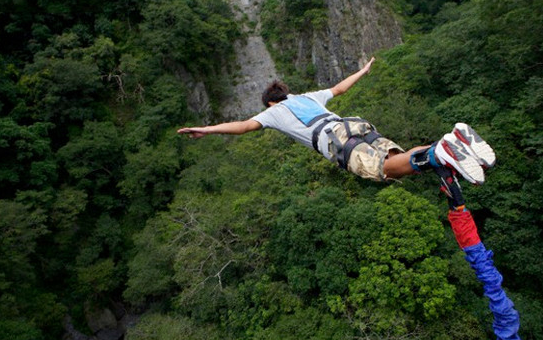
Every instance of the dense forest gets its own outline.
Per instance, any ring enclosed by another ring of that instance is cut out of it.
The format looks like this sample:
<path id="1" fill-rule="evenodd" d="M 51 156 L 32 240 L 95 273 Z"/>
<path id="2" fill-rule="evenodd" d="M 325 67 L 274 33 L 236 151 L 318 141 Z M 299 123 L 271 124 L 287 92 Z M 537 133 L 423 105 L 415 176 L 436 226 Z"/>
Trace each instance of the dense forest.
<path id="1" fill-rule="evenodd" d="M 392 183 L 375 183 L 354 177 L 275 131 L 263 131 L 242 136 L 210 136 L 196 142 L 175 134 L 177 127 L 219 120 L 220 104 L 229 97 L 223 76 L 235 57 L 232 42 L 245 36 L 229 4 L 223 0 L 39 0 L 0 0 L 0 338 L 14 340 L 75 338 L 73 334 L 92 336 L 105 329 L 96 325 L 106 310 L 116 318 L 133 317 L 124 339 L 485 339 L 494 338 L 488 301 L 449 229 L 446 199 L 438 190 L 438 178 L 427 174 Z M 485 245 L 494 252 L 495 265 L 503 275 L 505 287 L 521 317 L 520 335 L 524 339 L 543 339 L 543 35 L 543 0 L 481 0 L 446 2 L 442 0 L 383 0 L 404 26 L 404 44 L 379 52 L 371 73 L 345 95 L 330 102 L 333 110 L 343 116 L 359 115 L 373 122 L 381 132 L 406 148 L 435 141 L 459 120 L 473 125 L 495 149 L 499 161 L 488 173 L 484 186 L 461 185 Z M 326 2 L 318 0 L 266 0 L 262 8 L 262 32 L 281 72 L 291 82 L 294 93 L 315 88 L 310 68 L 294 69 L 289 43 L 297 32 L 324 29 Z M 202 80 L 211 96 L 211 117 L 189 110 L 185 75 Z"/>

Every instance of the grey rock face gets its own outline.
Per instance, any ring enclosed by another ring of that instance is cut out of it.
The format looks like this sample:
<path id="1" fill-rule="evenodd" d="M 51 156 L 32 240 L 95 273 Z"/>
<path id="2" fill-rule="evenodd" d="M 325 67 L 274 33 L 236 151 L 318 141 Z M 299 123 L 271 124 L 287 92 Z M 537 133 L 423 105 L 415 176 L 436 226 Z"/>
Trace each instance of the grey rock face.
<path id="1" fill-rule="evenodd" d="M 390 11 L 376 0 L 327 0 L 328 12 L 328 27 L 324 30 L 313 33 L 310 44 L 305 52 L 307 55 L 299 55 L 299 59 L 311 62 L 315 65 L 317 85 L 325 87 L 333 85 L 360 68 L 370 59 L 373 54 L 382 49 L 390 48 L 401 43 L 401 27 Z"/>
<path id="2" fill-rule="evenodd" d="M 316 70 L 315 79 L 320 88 L 332 86 L 361 67 L 379 50 L 389 48 L 401 43 L 401 27 L 391 11 L 376 0 L 326 0 L 328 18 L 326 26 L 312 32 L 301 32 L 296 40 L 296 46 L 292 46 L 298 53 L 295 61 L 296 68 L 304 68 L 312 64 Z M 232 87 L 226 91 L 229 95 L 227 100 L 221 104 L 220 115 L 225 120 L 246 119 L 261 111 L 264 107 L 261 102 L 261 93 L 270 82 L 281 77 L 277 72 L 273 61 L 260 34 L 260 21 L 259 14 L 263 0 L 229 0 L 238 19 L 245 22 L 244 32 L 247 37 L 245 41 L 234 42 L 236 53 L 236 65 L 230 75 Z M 188 86 L 193 90 L 188 99 L 191 108 L 204 111 L 208 103 L 208 97 L 202 83 L 197 86 Z"/>
<path id="3" fill-rule="evenodd" d="M 269 83 L 278 78 L 274 63 L 259 33 L 260 27 L 260 21 L 259 14 L 262 0 L 230 0 L 239 20 L 245 18 L 249 22 L 245 24 L 244 30 L 247 37 L 245 42 L 235 42 L 236 58 L 236 70 L 233 75 L 234 81 L 231 92 L 232 99 L 222 104 L 221 115 L 227 119 L 236 119 L 249 117 L 261 111 L 264 107 L 261 101 L 261 93 Z M 254 26 L 252 30 L 248 25 Z"/>

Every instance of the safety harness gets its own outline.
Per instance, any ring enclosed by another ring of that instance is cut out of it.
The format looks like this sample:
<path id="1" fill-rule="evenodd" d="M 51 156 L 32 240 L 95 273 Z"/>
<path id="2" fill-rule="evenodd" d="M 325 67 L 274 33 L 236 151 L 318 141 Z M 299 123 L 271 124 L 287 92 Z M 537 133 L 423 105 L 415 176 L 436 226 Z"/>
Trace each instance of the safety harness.
<path id="1" fill-rule="evenodd" d="M 329 123 L 334 121 L 338 122 L 342 120 L 339 118 L 332 118 L 328 119 L 324 118 L 320 124 L 313 130 L 312 137 L 312 145 L 314 149 L 318 152 L 319 152 L 318 146 L 318 142 L 320 134 L 324 127 L 329 124 Z"/>
<path id="2" fill-rule="evenodd" d="M 358 117 L 349 117 L 340 119 L 344 126 L 346 133 L 347 141 L 341 141 L 331 128 L 327 128 L 325 131 L 335 148 L 335 153 L 338 164 L 342 169 L 347 169 L 349 160 L 352 152 L 356 147 L 362 143 L 372 144 L 376 139 L 382 136 L 375 128 L 375 127 L 366 120 Z M 354 133 L 352 132 L 350 123 L 357 123 L 358 131 Z"/>
<path id="3" fill-rule="evenodd" d="M 330 123 L 334 121 L 343 123 L 346 131 L 347 137 L 346 141 L 342 142 L 334 133 L 331 128 L 327 128 L 325 131 L 328 137 L 332 142 L 336 151 L 336 159 L 340 168 L 347 169 L 349 159 L 354 148 L 362 143 L 372 144 L 376 139 L 382 136 L 368 121 L 358 117 L 348 117 L 346 118 L 340 118 L 324 119 L 315 129 L 312 134 L 312 146 L 318 153 L 318 141 L 322 129 Z M 361 129 L 356 133 L 352 133 L 351 129 L 349 125 L 350 122 L 360 123 Z"/>
<path id="4" fill-rule="evenodd" d="M 298 95 L 281 102 L 296 117 L 307 127 L 317 124 L 312 133 L 312 146 L 319 153 L 318 142 L 321 131 L 331 122 L 343 122 L 346 132 L 347 138 L 340 140 L 329 127 L 325 131 L 327 135 L 334 145 L 336 159 L 340 168 L 347 169 L 349 159 L 354 148 L 361 143 L 365 143 L 372 144 L 375 140 L 382 136 L 376 130 L 374 126 L 367 121 L 358 117 L 349 117 L 345 118 L 329 117 L 333 115 L 321 105 L 311 98 L 303 95 Z M 353 134 L 350 123 L 357 128 L 357 131 Z"/>

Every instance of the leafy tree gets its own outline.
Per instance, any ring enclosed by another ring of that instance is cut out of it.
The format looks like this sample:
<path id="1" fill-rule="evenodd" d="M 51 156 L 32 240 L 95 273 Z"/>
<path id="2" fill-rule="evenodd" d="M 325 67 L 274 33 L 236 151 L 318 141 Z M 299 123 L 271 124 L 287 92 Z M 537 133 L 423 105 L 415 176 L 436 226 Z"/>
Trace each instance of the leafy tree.
<path id="1" fill-rule="evenodd" d="M 101 294 L 109 292 L 118 284 L 118 282 L 115 277 L 115 265 L 112 259 L 105 259 L 88 266 L 84 267 L 78 269 L 78 288 L 85 294 Z"/>
<path id="2" fill-rule="evenodd" d="M 106 37 L 102 36 L 98 36 L 94 41 L 92 45 L 84 49 L 83 54 L 84 52 L 83 59 L 90 64 L 96 64 L 101 75 L 105 75 L 111 73 L 115 68 L 116 63 L 117 59 L 117 47 L 111 38 Z"/>
<path id="3" fill-rule="evenodd" d="M 138 323 L 136 327 L 130 329 L 126 335 L 126 340 L 161 340 L 176 339 L 199 340 L 212 340 L 227 339 L 217 329 L 214 325 L 204 325 L 198 324 L 188 318 L 158 314 L 147 314 Z"/>
<path id="4" fill-rule="evenodd" d="M 77 274 L 77 282 L 75 290 L 91 302 L 107 300 L 107 296 L 117 289 L 121 285 L 124 268 L 120 263 L 123 256 L 124 246 L 125 241 L 123 237 L 121 227 L 117 221 L 107 214 L 103 214 L 96 222 L 95 228 L 85 242 L 81 242 L 81 246 L 75 262 L 75 271 Z"/>
<path id="5" fill-rule="evenodd" d="M 48 229 L 51 233 L 40 239 L 40 243 L 41 265 L 43 269 L 43 280 L 55 282 L 61 281 L 66 278 L 67 263 L 71 263 L 77 252 L 77 248 L 73 246 L 78 239 L 78 233 L 81 229 L 82 224 L 81 221 L 88 204 L 88 196 L 85 191 L 76 189 L 72 187 L 63 187 L 57 191 L 52 203 L 48 203 L 49 207 L 49 214 Z"/>
<path id="6" fill-rule="evenodd" d="M 222 0 L 195 1 L 189 0 L 177 0 L 173 1 L 164 1 L 150 2 L 144 12 L 145 20 L 142 25 L 142 36 L 155 54 L 162 56 L 163 60 L 170 66 L 172 62 L 179 63 L 187 68 L 190 72 L 205 74 L 219 70 L 222 61 L 232 55 L 232 48 L 231 41 L 239 36 L 239 30 L 236 23 L 232 19 L 233 15 L 228 5 Z M 209 58 L 210 55 L 217 55 L 221 58 Z"/>
<path id="7" fill-rule="evenodd" d="M 74 184 L 80 188 L 86 190 L 91 196 L 91 201 L 96 205 L 103 208 L 108 209 L 116 208 L 117 204 L 114 199 L 117 193 L 115 186 L 121 175 L 121 168 L 124 163 L 121 141 L 116 128 L 111 122 L 92 122 L 90 121 L 85 124 L 82 132 L 80 136 L 74 138 L 60 149 L 58 151 L 58 155 Z"/>
<path id="8" fill-rule="evenodd" d="M 5 339 L 22 340 L 40 340 L 44 338 L 41 332 L 35 326 L 28 322 L 19 321 L 15 320 L 7 320 L 5 319 L 0 321 L 0 336 Z"/>
<path id="9" fill-rule="evenodd" d="M 39 189 L 46 187 L 57 178 L 56 172 L 57 168 L 56 161 L 53 159 L 49 140 L 47 134 L 52 125 L 47 123 L 36 123 L 29 126 L 20 125 L 11 118 L 0 118 L 0 153 L 2 156 L 0 163 L 0 188 L 2 191 L 2 197 L 7 198 L 13 198 L 16 188 L 20 190 Z"/>
<path id="10" fill-rule="evenodd" d="M 28 306 L 40 301 L 30 294 L 31 288 L 36 282 L 36 269 L 31 258 L 36 250 L 36 240 L 47 231 L 44 224 L 46 217 L 41 210 L 31 211 L 21 203 L 5 200 L 0 200 L 0 213 L 2 217 L 0 224 L 0 318 L 0 335 L 7 339 L 42 339 L 42 334 L 38 327 L 44 324 L 36 325 L 36 321 L 41 322 L 46 315 L 41 311 L 29 312 Z M 56 314 L 47 321 L 60 322 Z M 32 316 L 39 319 L 31 321 Z M 52 311 L 55 304 L 51 304 Z"/>
<path id="11" fill-rule="evenodd" d="M 145 101 L 139 107 L 138 113 L 139 119 L 134 122 L 137 127 L 144 131 L 138 131 L 140 136 L 133 136 L 141 141 L 141 145 L 145 143 L 156 145 L 163 136 L 162 133 L 165 129 L 175 126 L 181 122 L 194 118 L 187 108 L 186 95 L 186 89 L 184 83 L 171 75 L 162 75 L 149 85 L 146 92 Z"/>
<path id="12" fill-rule="evenodd" d="M 17 283 L 11 288 L 16 290 L 16 285 L 26 281 L 32 281 L 34 278 L 34 271 L 29 257 L 35 250 L 37 238 L 45 233 L 46 229 L 44 225 L 45 217 L 42 211 L 38 210 L 33 212 L 29 211 L 23 204 L 6 200 L 0 200 L 0 208 L 2 212 L 1 231 L 2 232 L 1 263 L 2 272 L 0 276 L 2 279 L 2 289 L 9 289 L 12 284 Z"/>
<path id="13" fill-rule="evenodd" d="M 128 301 L 134 304 L 141 304 L 145 303 L 147 298 L 158 297 L 162 297 L 170 292 L 173 287 L 173 271 L 172 264 L 174 253 L 174 249 L 169 245 L 169 241 L 174 240 L 176 230 L 168 219 L 165 212 L 148 221 L 145 228 L 140 233 L 135 236 L 134 244 L 137 250 L 137 252 L 130 262 L 128 272 L 127 288 L 123 294 Z"/>
<path id="14" fill-rule="evenodd" d="M 298 309 L 292 314 L 282 315 L 276 324 L 273 326 L 257 332 L 253 338 L 261 340 L 268 339 L 283 339 L 287 340 L 302 339 L 323 340 L 328 339 L 335 340 L 344 339 L 353 336 L 353 331 L 344 320 L 339 320 L 328 314 L 324 314 L 316 308 L 311 308 L 304 309 Z"/>
<path id="15" fill-rule="evenodd" d="M 292 197 L 277 219 L 276 225 L 272 231 L 269 252 L 279 275 L 285 276 L 293 290 L 301 294 L 342 294 L 347 288 L 349 276 L 358 271 L 359 261 L 357 245 L 367 243 L 374 228 L 373 210 L 369 201 L 363 200 L 349 204 L 341 190 L 333 188 L 323 188 L 316 191 L 312 197 Z"/>
<path id="16" fill-rule="evenodd" d="M 242 338 L 251 338 L 275 332 L 274 325 L 285 322 L 281 322 L 282 317 L 287 315 L 290 317 L 297 311 L 302 310 L 303 306 L 301 299 L 291 292 L 286 283 L 278 281 L 272 281 L 268 275 L 264 275 L 258 279 L 249 279 L 238 286 L 235 290 L 231 289 L 227 291 L 228 313 L 224 323 L 225 327 L 232 333 Z"/>
<path id="17" fill-rule="evenodd" d="M 124 174 L 124 178 L 118 185 L 122 194 L 126 195 L 131 201 L 131 206 L 128 208 L 137 216 L 148 216 L 154 209 L 158 209 L 163 207 L 172 199 L 174 190 L 176 186 L 176 174 L 180 167 L 176 149 L 164 141 L 155 148 L 151 147 L 142 147 L 137 153 L 127 154 L 127 162 L 123 170 Z"/>
<path id="18" fill-rule="evenodd" d="M 338 297 L 329 300 L 331 309 L 350 313 L 355 325 L 363 334 L 369 332 L 389 332 L 395 335 L 407 334 L 419 320 L 434 319 L 451 310 L 454 299 L 454 286 L 448 283 L 446 278 L 448 262 L 440 257 L 430 255 L 443 235 L 437 213 L 437 209 L 424 199 L 418 199 L 402 189 L 388 188 L 380 192 L 376 200 L 377 220 L 381 227 L 380 235 L 362 247 L 363 259 L 358 278 L 351 281 L 345 305 L 341 305 Z"/>
<path id="19" fill-rule="evenodd" d="M 60 59 L 54 58 L 38 58 L 35 63 L 28 66 L 20 82 L 24 88 L 26 101 L 26 107 L 21 107 L 17 112 L 18 119 L 28 119 L 55 123 L 59 129 L 61 125 L 75 122 L 80 123 L 85 120 L 90 120 L 98 116 L 95 109 L 102 86 L 100 82 L 100 75 L 97 66 L 69 58 Z"/>
<path id="20" fill-rule="evenodd" d="M 18 87 L 16 86 L 17 80 L 19 76 L 20 71 L 17 67 L 13 62 L 9 62 L 4 56 L 0 55 L 0 115 L 3 117 L 9 112 L 11 111 L 18 101 L 19 91 Z"/>

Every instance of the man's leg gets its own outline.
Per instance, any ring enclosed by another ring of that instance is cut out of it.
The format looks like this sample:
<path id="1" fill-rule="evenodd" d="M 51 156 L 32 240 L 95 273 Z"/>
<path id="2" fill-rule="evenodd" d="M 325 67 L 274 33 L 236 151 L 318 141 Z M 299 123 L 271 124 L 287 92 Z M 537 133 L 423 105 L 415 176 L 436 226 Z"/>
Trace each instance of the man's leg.
<path id="1" fill-rule="evenodd" d="M 443 166 L 433 167 L 433 169 L 440 179 L 440 190 L 445 193 L 448 199 L 449 207 L 451 211 L 460 211 L 464 209 L 465 202 L 462 193 L 462 191 L 454 172 L 451 168 Z M 394 151 L 390 151 L 393 155 L 386 159 L 384 165 L 384 171 L 388 178 L 399 178 L 403 176 L 418 173 L 418 171 L 415 171 L 411 165 L 411 158 L 413 153 L 419 151 L 428 149 L 431 146 L 420 146 L 409 150 L 404 153 L 398 153 Z"/>
<path id="2" fill-rule="evenodd" d="M 416 151 L 424 150 L 429 148 L 431 146 L 419 146 L 411 149 L 403 153 L 399 153 L 399 152 L 395 150 L 391 150 L 387 158 L 385 159 L 383 167 L 383 171 L 387 178 L 392 178 L 397 179 L 407 175 L 418 173 L 412 166 L 410 161 L 412 154 Z"/>
<path id="3" fill-rule="evenodd" d="M 405 153 L 398 154 L 394 153 L 389 154 L 383 165 L 383 172 L 387 178 L 399 178 L 403 176 L 418 173 L 444 165 L 454 169 L 470 182 L 474 184 L 484 184 L 484 173 L 481 165 L 493 165 L 496 159 L 490 160 L 494 155 L 492 149 L 470 128 L 466 125 L 470 130 L 472 143 L 460 136 L 455 127 L 454 133 L 448 133 L 438 142 L 430 146 L 422 146 L 414 148 Z M 474 144 L 476 140 L 478 144 Z"/>
<path id="4" fill-rule="evenodd" d="M 484 173 L 477 160 L 470 155 L 461 143 L 456 144 L 447 139 L 452 134 L 448 134 L 443 139 L 431 146 L 421 146 L 413 148 L 404 153 L 397 154 L 390 152 L 383 165 L 383 172 L 387 178 L 392 178 L 397 179 L 407 175 L 417 174 L 423 171 L 446 165 L 458 171 L 465 179 L 474 184 L 483 184 L 484 180 Z"/>

